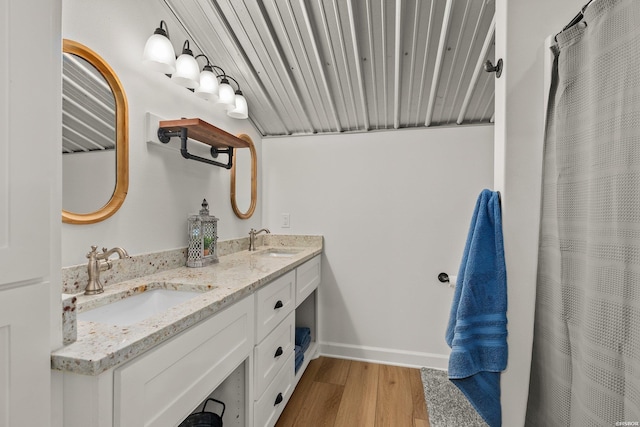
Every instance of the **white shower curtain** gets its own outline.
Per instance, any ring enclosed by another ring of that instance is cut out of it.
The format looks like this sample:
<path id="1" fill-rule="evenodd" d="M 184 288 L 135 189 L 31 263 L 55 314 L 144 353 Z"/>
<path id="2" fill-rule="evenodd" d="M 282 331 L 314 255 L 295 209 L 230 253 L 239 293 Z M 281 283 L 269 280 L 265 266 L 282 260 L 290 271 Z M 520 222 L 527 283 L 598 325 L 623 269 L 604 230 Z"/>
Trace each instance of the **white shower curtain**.
<path id="1" fill-rule="evenodd" d="M 640 0 L 595 0 L 585 9 L 583 21 L 560 33 L 553 48 L 555 57 L 547 117 L 544 160 L 542 210 L 533 352 L 527 419 L 527 426 L 608 426 L 640 424 Z"/>

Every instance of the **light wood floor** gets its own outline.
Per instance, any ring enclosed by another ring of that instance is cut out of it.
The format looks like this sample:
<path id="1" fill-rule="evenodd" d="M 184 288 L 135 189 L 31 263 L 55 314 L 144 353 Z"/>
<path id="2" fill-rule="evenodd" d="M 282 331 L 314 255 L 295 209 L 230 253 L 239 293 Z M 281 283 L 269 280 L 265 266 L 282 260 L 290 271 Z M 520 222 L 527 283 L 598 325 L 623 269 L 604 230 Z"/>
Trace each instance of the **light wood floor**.
<path id="1" fill-rule="evenodd" d="M 320 357 L 309 364 L 279 420 L 275 427 L 295 426 L 300 427 L 429 427 L 428 416 L 419 369 L 392 366 L 330 358 Z"/>

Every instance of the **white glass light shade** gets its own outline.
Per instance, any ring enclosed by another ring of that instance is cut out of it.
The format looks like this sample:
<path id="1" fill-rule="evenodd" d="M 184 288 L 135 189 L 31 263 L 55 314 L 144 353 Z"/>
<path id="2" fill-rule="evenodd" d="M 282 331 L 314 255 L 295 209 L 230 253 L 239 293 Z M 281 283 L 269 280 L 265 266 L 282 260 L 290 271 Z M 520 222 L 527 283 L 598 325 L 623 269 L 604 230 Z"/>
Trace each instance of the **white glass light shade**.
<path id="1" fill-rule="evenodd" d="M 230 84 L 224 82 L 224 80 L 219 86 L 219 94 L 218 92 L 219 98 L 216 104 L 220 105 L 227 110 L 231 110 L 235 108 L 235 93 L 233 89 Z"/>
<path id="2" fill-rule="evenodd" d="M 191 55 L 183 53 L 176 59 L 176 70 L 171 78 L 175 83 L 188 88 L 195 89 L 199 87 L 199 79 L 200 73 L 199 66 L 195 58 Z"/>
<path id="3" fill-rule="evenodd" d="M 218 88 L 219 84 L 216 76 L 213 72 L 206 69 L 200 72 L 199 81 L 199 85 L 195 92 L 198 97 L 208 100 L 217 101 L 218 99 Z"/>
<path id="4" fill-rule="evenodd" d="M 143 63 L 152 69 L 167 74 L 173 74 L 175 71 L 176 58 L 174 49 L 170 41 L 166 36 L 159 34 L 153 34 L 146 42 L 143 55 Z"/>
<path id="5" fill-rule="evenodd" d="M 248 119 L 248 105 L 245 97 L 241 94 L 235 93 L 235 108 L 227 112 L 228 116 L 238 119 Z"/>

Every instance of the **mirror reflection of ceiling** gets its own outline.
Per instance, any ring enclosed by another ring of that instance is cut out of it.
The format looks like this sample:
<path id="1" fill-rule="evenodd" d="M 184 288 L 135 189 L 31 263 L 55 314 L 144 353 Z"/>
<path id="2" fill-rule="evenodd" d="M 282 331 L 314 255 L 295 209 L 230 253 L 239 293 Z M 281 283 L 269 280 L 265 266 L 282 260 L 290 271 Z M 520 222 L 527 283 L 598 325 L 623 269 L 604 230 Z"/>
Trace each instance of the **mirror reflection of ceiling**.
<path id="1" fill-rule="evenodd" d="M 63 139 L 62 148 L 63 154 L 80 153 L 110 150 L 114 150 L 116 138 L 115 99 L 107 82 L 98 70 L 85 60 L 75 55 L 68 53 L 63 53 L 63 60 L 62 109 Z"/>
<path id="2" fill-rule="evenodd" d="M 489 123 L 493 121 L 495 74 L 485 72 L 481 65 L 489 58 L 494 64 L 494 0 L 319 0 L 315 1 L 267 0 L 263 2 L 232 0 L 164 0 L 193 42 L 194 54 L 202 52 L 229 74 L 237 78 L 249 104 L 250 118 L 263 136 L 322 133 Z M 184 40 L 172 40 L 175 47 Z"/>

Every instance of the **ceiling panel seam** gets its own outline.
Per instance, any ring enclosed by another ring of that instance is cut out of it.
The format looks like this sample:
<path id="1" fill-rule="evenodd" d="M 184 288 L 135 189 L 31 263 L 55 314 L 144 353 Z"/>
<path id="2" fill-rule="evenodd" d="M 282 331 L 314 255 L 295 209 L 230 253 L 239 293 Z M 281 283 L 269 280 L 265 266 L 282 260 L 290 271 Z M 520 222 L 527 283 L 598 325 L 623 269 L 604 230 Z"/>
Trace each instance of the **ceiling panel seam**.
<path id="1" fill-rule="evenodd" d="M 395 39 L 395 63 L 394 96 L 394 128 L 398 130 L 400 119 L 400 102 L 401 88 L 400 89 L 402 73 L 401 70 L 402 46 L 402 28 L 403 6 L 402 0 L 396 0 Z"/>
<path id="2" fill-rule="evenodd" d="M 342 80 L 338 72 L 338 68 L 337 59 L 333 47 L 333 43 L 329 28 L 325 9 L 322 0 L 318 0 L 318 4 L 321 20 L 323 25 L 324 35 L 327 42 L 332 67 L 338 87 L 338 93 L 343 95 L 338 98 L 341 100 L 342 106 L 345 112 L 347 125 L 347 129 L 352 129 L 350 111 L 346 103 L 346 99 L 347 97 L 342 85 Z M 348 63 L 344 65 L 348 68 Z M 346 80 L 349 81 L 348 75 Z M 355 122 L 357 126 L 357 118 Z M 347 69 L 347 75 L 349 74 Z"/>
<path id="3" fill-rule="evenodd" d="M 383 99 L 384 120 L 382 128 L 386 128 L 386 125 L 388 117 L 388 83 L 389 81 L 387 73 L 387 40 L 386 35 L 387 31 L 386 14 L 385 0 L 380 0 L 381 13 L 380 17 L 381 21 L 381 25 L 382 31 L 381 30 L 382 52 L 382 70 L 383 78 L 382 76 Z"/>
<path id="4" fill-rule="evenodd" d="M 448 29 L 451 21 L 451 12 L 453 8 L 453 0 L 447 0 L 443 21 L 443 25 L 441 30 L 435 67 L 431 87 L 425 122 L 425 126 L 430 126 L 431 125 L 437 91 L 445 50 L 448 33 Z"/>
<path id="5" fill-rule="evenodd" d="M 370 130 L 370 124 L 369 117 L 367 112 L 366 93 L 364 90 L 363 76 L 360 64 L 360 58 L 357 33 L 355 27 L 355 17 L 354 17 L 352 0 L 347 0 L 350 29 L 352 35 L 353 41 L 354 56 L 355 56 L 356 71 L 360 87 L 361 95 L 361 100 L 364 116 L 365 130 Z"/>
<path id="6" fill-rule="evenodd" d="M 446 102 L 445 102 L 448 98 L 451 83 L 456 66 L 461 44 L 463 41 L 465 29 L 471 5 L 470 1 L 476 1 L 474 0 L 467 0 L 466 3 L 462 20 L 458 30 L 455 47 L 453 50 L 453 56 L 444 87 L 444 91 L 442 97 L 443 101 L 440 107 L 440 114 L 437 123 L 449 123 L 450 121 L 448 117 L 444 117 L 444 113 Z M 450 35 L 446 36 L 449 40 Z M 453 32 L 454 28 L 449 31 Z"/>
<path id="7" fill-rule="evenodd" d="M 368 37 L 367 37 L 369 48 L 369 55 L 372 79 L 372 99 L 375 111 L 376 130 L 379 128 L 379 106 L 377 89 L 375 85 L 377 81 L 376 74 L 376 57 L 374 47 L 374 41 L 375 39 L 373 31 L 373 21 L 371 9 L 371 0 L 366 0 L 367 28 Z M 363 87 L 364 87 L 364 76 L 360 74 L 359 78 Z M 360 61 L 359 56 L 355 60 Z"/>
<path id="8" fill-rule="evenodd" d="M 413 96 L 413 91 L 415 63 L 417 54 L 417 46 L 420 27 L 421 0 L 415 1 L 414 17 L 412 37 L 412 41 L 410 63 L 410 69 L 408 87 L 407 105 L 408 119 L 406 125 L 409 126 L 411 107 L 411 103 Z"/>
<path id="9" fill-rule="evenodd" d="M 336 0 L 333 0 L 332 3 L 334 14 L 336 18 L 340 49 L 343 62 L 347 71 L 346 76 L 347 85 L 349 90 L 349 96 L 355 120 L 355 128 L 358 129 L 360 128 L 358 121 L 358 111 L 356 105 L 356 96 L 353 87 L 352 78 L 352 71 L 347 56 L 347 52 L 343 28 Z M 367 111 L 362 111 L 365 116 Z M 357 62 L 360 58 L 355 58 Z M 337 68 L 335 73 L 338 73 Z M 322 0 L 317 1 L 322 2 Z"/>
<path id="10" fill-rule="evenodd" d="M 423 95 L 425 91 L 426 76 L 429 54 L 429 48 L 433 31 L 433 24 L 435 12 L 435 0 L 430 0 L 430 6 L 429 21 L 427 31 L 427 36 L 425 46 L 425 50 L 420 81 L 420 86 L 416 112 L 416 119 L 415 124 L 416 128 L 419 124 L 420 118 L 420 112 L 422 103 Z"/>

